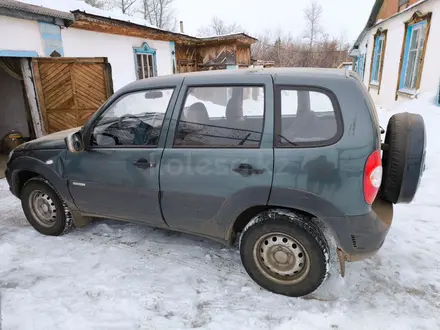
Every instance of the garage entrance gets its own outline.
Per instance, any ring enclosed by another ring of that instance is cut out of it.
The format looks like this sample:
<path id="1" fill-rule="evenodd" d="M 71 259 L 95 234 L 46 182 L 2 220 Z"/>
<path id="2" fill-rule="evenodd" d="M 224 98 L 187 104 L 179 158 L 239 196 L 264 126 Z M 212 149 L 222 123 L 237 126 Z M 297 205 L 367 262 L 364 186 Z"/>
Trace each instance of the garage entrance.
<path id="1" fill-rule="evenodd" d="M 38 58 L 0 57 L 0 93 L 2 101 L 0 107 L 0 178 L 4 177 L 8 153 L 17 141 L 5 143 L 5 135 L 17 137 L 17 134 L 8 135 L 12 132 L 18 132 L 22 136 L 20 143 L 48 134 L 67 129 L 82 126 L 90 117 L 113 93 L 113 85 L 110 65 L 106 58 Z"/>
<path id="2" fill-rule="evenodd" d="M 4 177 L 4 171 L 6 167 L 7 157 L 10 150 L 19 142 L 14 140 L 19 136 L 23 136 L 19 143 L 35 137 L 30 116 L 29 107 L 25 91 L 24 81 L 22 71 L 22 64 L 20 58 L 8 57 L 0 57 L 0 93 L 1 97 L 0 112 L 0 178 Z"/>

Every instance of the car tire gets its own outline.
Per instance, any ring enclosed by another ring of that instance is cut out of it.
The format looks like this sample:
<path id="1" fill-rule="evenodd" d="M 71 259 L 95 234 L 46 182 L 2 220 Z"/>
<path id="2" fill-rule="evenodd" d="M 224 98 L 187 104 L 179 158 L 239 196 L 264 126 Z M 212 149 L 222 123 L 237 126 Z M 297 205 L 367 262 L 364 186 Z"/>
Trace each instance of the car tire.
<path id="1" fill-rule="evenodd" d="M 240 238 L 240 253 L 242 262 L 246 271 L 253 280 L 262 287 L 274 293 L 292 297 L 299 297 L 307 295 L 315 291 L 325 280 L 329 271 L 329 249 L 327 241 L 318 226 L 313 223 L 310 218 L 291 212 L 283 210 L 270 210 L 255 217 L 245 228 Z"/>
<path id="2" fill-rule="evenodd" d="M 49 181 L 41 177 L 35 177 L 26 182 L 21 192 L 20 196 L 23 210 L 28 221 L 36 230 L 42 234 L 52 236 L 58 236 L 67 232 L 72 226 L 72 220 L 69 211 L 59 195 Z"/>
<path id="3" fill-rule="evenodd" d="M 394 204 L 401 203 L 410 203 L 414 198 L 420 183 L 424 168 L 426 149 L 426 132 L 423 117 L 417 114 L 406 113 L 394 114 L 388 122 L 382 159 L 383 170 L 383 174 L 380 194 L 382 198 Z"/>

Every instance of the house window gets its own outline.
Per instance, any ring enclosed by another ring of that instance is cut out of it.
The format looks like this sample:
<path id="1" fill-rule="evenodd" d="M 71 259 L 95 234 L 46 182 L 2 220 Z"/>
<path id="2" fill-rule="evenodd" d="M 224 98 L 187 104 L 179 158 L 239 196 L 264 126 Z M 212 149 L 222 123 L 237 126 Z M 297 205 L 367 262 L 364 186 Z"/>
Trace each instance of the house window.
<path id="1" fill-rule="evenodd" d="M 386 38 L 385 34 L 381 34 L 376 36 L 375 41 L 375 45 L 373 55 L 372 70 L 370 82 L 373 85 L 380 85 L 381 74 L 382 72 L 383 66 L 383 62 L 385 43 Z"/>
<path id="2" fill-rule="evenodd" d="M 417 89 L 417 85 L 421 72 L 421 63 L 423 58 L 423 54 L 427 22 L 423 21 L 409 26 L 408 25 L 405 43 L 404 54 L 400 79 L 399 90 L 413 92 Z"/>
<path id="3" fill-rule="evenodd" d="M 365 63 L 365 54 L 361 54 L 358 59 L 357 67 L 357 71 L 358 75 L 361 77 L 362 81 L 364 77 Z"/>
<path id="4" fill-rule="evenodd" d="M 136 54 L 137 68 L 137 77 L 138 79 L 142 79 L 149 78 L 155 76 L 154 65 L 154 59 L 153 55 L 149 54 L 143 54 L 138 53 Z"/>
<path id="5" fill-rule="evenodd" d="M 141 48 L 134 48 L 135 57 L 136 75 L 138 80 L 152 77 L 157 76 L 156 59 L 156 50 L 150 48 L 148 44 L 144 43 Z"/>

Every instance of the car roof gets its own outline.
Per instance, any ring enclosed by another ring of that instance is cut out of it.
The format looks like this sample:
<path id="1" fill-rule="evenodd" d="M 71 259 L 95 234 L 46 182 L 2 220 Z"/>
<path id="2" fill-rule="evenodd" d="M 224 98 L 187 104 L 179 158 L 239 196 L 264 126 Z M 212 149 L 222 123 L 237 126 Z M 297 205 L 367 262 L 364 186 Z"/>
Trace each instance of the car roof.
<path id="1" fill-rule="evenodd" d="M 328 78 L 332 79 L 339 78 L 346 78 L 353 75 L 349 71 L 342 69 L 314 68 L 244 68 L 246 69 L 223 70 L 213 70 L 184 73 L 179 73 L 154 77 L 135 81 L 122 88 L 120 92 L 125 92 L 147 88 L 154 88 L 154 85 L 160 86 L 169 85 L 176 85 L 182 81 L 182 79 L 190 77 L 197 77 L 201 78 L 206 77 L 241 77 L 251 75 L 267 75 L 287 77 L 291 76 L 296 77 L 300 76 L 306 78 L 316 78 L 323 79 Z"/>

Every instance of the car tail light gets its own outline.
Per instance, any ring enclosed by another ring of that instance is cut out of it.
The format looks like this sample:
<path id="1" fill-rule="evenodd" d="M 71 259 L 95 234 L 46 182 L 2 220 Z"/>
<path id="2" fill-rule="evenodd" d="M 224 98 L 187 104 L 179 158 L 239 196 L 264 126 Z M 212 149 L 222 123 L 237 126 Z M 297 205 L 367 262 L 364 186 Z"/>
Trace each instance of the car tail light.
<path id="1" fill-rule="evenodd" d="M 380 187 L 382 179 L 382 167 L 381 154 L 380 150 L 378 150 L 369 155 L 365 165 L 364 172 L 363 189 L 364 187 L 364 197 L 366 202 L 371 205 L 376 197 Z"/>

